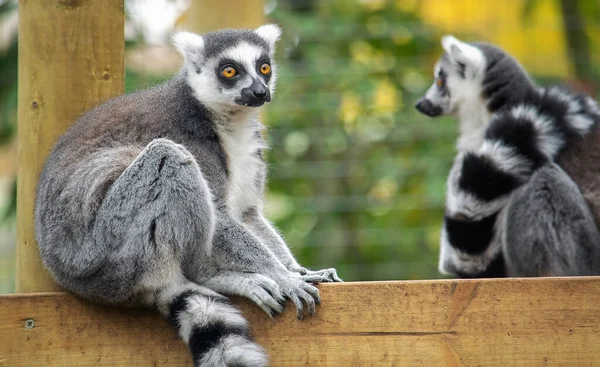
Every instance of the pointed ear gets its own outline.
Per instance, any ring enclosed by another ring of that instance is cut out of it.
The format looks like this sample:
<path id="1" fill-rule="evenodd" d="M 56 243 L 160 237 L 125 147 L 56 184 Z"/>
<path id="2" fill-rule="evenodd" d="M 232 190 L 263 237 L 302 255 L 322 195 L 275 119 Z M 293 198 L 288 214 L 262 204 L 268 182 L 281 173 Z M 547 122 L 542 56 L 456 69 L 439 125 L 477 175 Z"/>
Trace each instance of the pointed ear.
<path id="1" fill-rule="evenodd" d="M 441 43 L 444 50 L 453 60 L 458 61 L 463 61 L 459 59 L 464 58 L 464 54 L 463 50 L 468 47 L 472 47 L 467 44 L 462 42 L 453 36 L 451 35 L 446 35 L 441 38 Z"/>
<path id="2" fill-rule="evenodd" d="M 461 64 L 464 66 L 471 67 L 472 71 L 475 73 L 483 68 L 485 64 L 485 59 L 483 54 L 480 49 L 467 43 L 461 41 L 451 35 L 446 35 L 441 38 L 441 43 L 443 48 L 451 61 L 456 64 Z"/>
<path id="3" fill-rule="evenodd" d="M 273 49 L 275 44 L 280 38 L 282 32 L 280 27 L 275 24 L 267 24 L 261 26 L 255 30 L 257 34 L 267 41 L 267 42 Z"/>
<path id="4" fill-rule="evenodd" d="M 184 57 L 186 63 L 195 66 L 198 70 L 199 64 L 203 61 L 204 53 L 204 39 L 200 35 L 189 32 L 178 32 L 173 37 L 173 43 L 176 48 Z"/>

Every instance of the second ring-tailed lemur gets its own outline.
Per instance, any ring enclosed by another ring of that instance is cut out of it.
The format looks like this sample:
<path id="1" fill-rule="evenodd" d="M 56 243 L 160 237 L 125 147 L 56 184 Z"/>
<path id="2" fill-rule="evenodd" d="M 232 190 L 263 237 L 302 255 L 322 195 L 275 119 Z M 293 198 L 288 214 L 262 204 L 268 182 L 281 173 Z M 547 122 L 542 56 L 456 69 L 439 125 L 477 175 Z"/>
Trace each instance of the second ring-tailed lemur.
<path id="1" fill-rule="evenodd" d="M 174 38 L 175 47 L 185 56 L 181 72 L 167 82 L 153 88 L 110 100 L 82 116 L 60 139 L 50 154 L 41 174 L 37 191 L 35 218 L 37 240 L 44 264 L 62 287 L 87 299 L 114 304 L 139 303 L 154 306 L 173 323 L 181 337 L 188 345 L 197 366 L 263 366 L 267 364 L 266 352 L 251 340 L 247 322 L 224 295 L 239 295 L 249 298 L 270 315 L 281 312 L 286 297 L 295 304 L 301 319 L 305 302 L 311 316 L 320 300 L 319 292 L 311 283 L 340 281 L 334 269 L 311 271 L 299 265 L 278 233 L 263 215 L 263 193 L 266 177 L 266 165 L 262 154 L 267 145 L 261 136 L 262 126 L 258 119 L 259 107 L 270 101 L 275 86 L 276 66 L 273 60 L 275 44 L 281 34 L 278 26 L 266 25 L 254 30 L 224 30 L 205 34 L 179 33 Z"/>
<path id="2" fill-rule="evenodd" d="M 458 153 L 448 179 L 446 209 L 441 239 L 440 272 L 465 277 L 589 275 L 600 274 L 600 236 L 597 224 L 600 217 L 600 133 L 600 109 L 590 97 L 571 93 L 559 88 L 538 88 L 525 71 L 511 56 L 495 46 L 482 43 L 468 44 L 446 35 L 441 41 L 445 52 L 434 68 L 435 81 L 415 107 L 428 116 L 453 115 L 460 120 L 460 137 L 457 144 Z"/>

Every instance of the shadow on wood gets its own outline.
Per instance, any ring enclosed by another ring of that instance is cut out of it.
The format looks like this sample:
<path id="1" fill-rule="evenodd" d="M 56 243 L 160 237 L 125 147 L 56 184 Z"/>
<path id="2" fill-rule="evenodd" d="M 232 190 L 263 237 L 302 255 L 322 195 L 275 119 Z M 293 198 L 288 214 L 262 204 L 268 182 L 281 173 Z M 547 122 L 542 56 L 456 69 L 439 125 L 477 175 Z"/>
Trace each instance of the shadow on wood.
<path id="1" fill-rule="evenodd" d="M 464 365 L 507 366 L 577 366 L 592 365 L 600 360 L 600 278 L 540 278 L 534 279 L 346 283 L 320 285 L 323 301 L 316 317 L 298 321 L 290 304 L 282 316 L 272 321 L 256 307 L 241 299 L 237 302 L 250 322 L 257 341 L 268 350 L 273 366 L 460 366 Z M 92 305 L 64 293 L 0 296 L 0 366 L 191 366 L 191 359 L 185 346 L 176 336 L 166 321 L 148 311 L 122 309 Z"/>

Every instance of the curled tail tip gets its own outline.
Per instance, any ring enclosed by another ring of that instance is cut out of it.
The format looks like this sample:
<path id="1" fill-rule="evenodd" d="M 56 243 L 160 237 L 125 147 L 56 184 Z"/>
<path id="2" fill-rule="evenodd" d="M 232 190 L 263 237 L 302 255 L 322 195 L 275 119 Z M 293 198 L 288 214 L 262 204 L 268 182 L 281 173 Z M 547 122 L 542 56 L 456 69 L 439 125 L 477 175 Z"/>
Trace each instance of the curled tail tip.
<path id="1" fill-rule="evenodd" d="M 226 298 L 202 293 L 194 290 L 187 290 L 172 298 L 168 305 L 169 310 L 168 315 L 180 336 L 188 345 L 193 357 L 196 366 L 228 366 L 259 367 L 268 365 L 268 357 L 262 347 L 252 341 L 248 323 L 242 316 L 240 311 L 230 304 Z"/>
<path id="2" fill-rule="evenodd" d="M 225 366 L 248 367 L 264 367 L 268 366 L 268 358 L 266 353 L 263 348 L 246 337 L 232 334 L 220 338 L 216 344 L 201 354 L 194 354 L 194 361 L 196 366 Z"/>

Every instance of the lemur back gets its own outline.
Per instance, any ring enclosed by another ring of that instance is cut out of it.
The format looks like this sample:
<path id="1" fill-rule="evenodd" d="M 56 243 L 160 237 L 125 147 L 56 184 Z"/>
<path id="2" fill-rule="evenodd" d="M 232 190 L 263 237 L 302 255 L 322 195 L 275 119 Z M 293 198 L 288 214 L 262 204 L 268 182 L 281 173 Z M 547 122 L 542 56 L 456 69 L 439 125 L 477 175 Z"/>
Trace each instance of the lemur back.
<path id="1" fill-rule="evenodd" d="M 183 69 L 168 82 L 153 88 L 110 100 L 82 116 L 55 145 L 41 173 L 37 191 L 35 219 L 37 239 L 43 262 L 58 283 L 67 290 L 90 300 L 115 304 L 139 304 L 152 306 L 171 321 L 182 339 L 189 345 L 196 366 L 265 366 L 268 360 L 264 350 L 252 341 L 247 323 L 225 296 L 237 295 L 249 298 L 271 316 L 281 312 L 286 298 L 293 302 L 301 319 L 304 314 L 305 305 L 311 316 L 320 300 L 318 290 L 309 283 L 340 281 L 334 269 L 311 271 L 298 264 L 281 237 L 262 214 L 263 191 L 266 178 L 266 166 L 261 153 L 267 146 L 260 133 L 259 107 L 270 101 L 275 79 L 274 46 L 281 32 L 277 26 L 267 25 L 254 30 L 227 30 L 201 35 L 181 32 L 174 37 L 175 45 L 185 58 Z"/>

